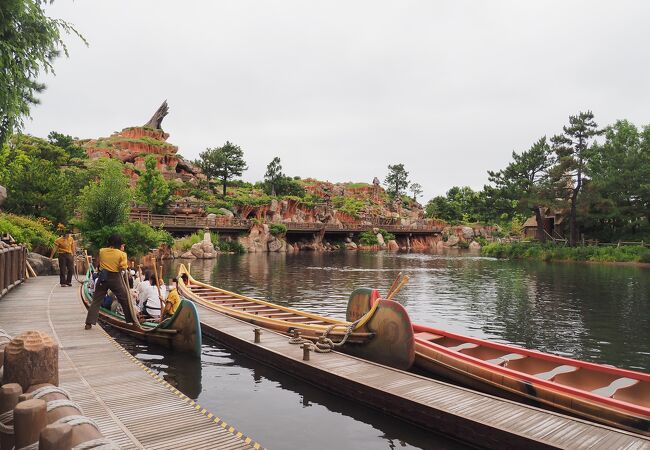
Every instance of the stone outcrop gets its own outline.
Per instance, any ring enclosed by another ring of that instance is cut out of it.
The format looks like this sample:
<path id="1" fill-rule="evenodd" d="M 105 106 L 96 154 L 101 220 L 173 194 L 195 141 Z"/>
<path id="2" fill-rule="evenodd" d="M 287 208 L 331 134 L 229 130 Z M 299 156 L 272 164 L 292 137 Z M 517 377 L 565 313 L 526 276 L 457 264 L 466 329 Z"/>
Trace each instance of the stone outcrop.
<path id="1" fill-rule="evenodd" d="M 472 241 L 469 245 L 468 249 L 469 248 L 471 250 L 479 250 L 481 249 L 481 245 L 476 241 Z"/>
<path id="2" fill-rule="evenodd" d="M 59 268 L 58 259 L 51 259 L 37 253 L 32 252 L 28 252 L 27 260 L 38 276 L 39 275 L 59 275 Z"/>
<path id="3" fill-rule="evenodd" d="M 6 201 L 7 197 L 7 191 L 5 187 L 0 185 L 0 206 Z"/>
<path id="4" fill-rule="evenodd" d="M 397 240 L 389 240 L 387 245 L 387 249 L 390 251 L 397 251 L 399 250 L 399 246 L 396 241 Z"/>
<path id="5" fill-rule="evenodd" d="M 3 384 L 12 383 L 19 383 L 25 392 L 30 385 L 46 383 L 58 385 L 58 346 L 49 335 L 40 331 L 27 331 L 13 338 L 4 350 Z"/>

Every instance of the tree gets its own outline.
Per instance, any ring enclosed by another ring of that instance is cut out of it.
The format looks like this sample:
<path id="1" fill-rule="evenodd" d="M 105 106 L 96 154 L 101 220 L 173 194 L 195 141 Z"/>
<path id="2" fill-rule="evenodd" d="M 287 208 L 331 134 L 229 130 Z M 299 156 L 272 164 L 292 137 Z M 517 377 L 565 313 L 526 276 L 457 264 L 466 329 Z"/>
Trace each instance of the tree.
<path id="1" fill-rule="evenodd" d="M 279 157 L 274 157 L 272 161 L 267 165 L 267 169 L 264 178 L 265 182 L 270 188 L 270 195 L 275 196 L 278 184 L 281 179 L 285 177 L 282 171 L 281 161 Z"/>
<path id="2" fill-rule="evenodd" d="M 417 197 L 421 195 L 423 191 L 422 186 L 418 183 L 412 183 L 409 187 L 409 188 L 413 195 L 413 201 L 417 203 Z"/>
<path id="3" fill-rule="evenodd" d="M 498 192 L 490 192 L 486 190 L 492 198 L 504 198 L 516 203 L 518 212 L 523 212 L 532 210 L 536 217 L 537 225 L 537 236 L 541 241 L 546 241 L 546 234 L 544 230 L 541 209 L 541 205 L 551 200 L 543 195 L 548 191 L 547 186 L 549 171 L 555 161 L 552 155 L 552 151 L 544 136 L 532 145 L 530 149 L 519 154 L 513 151 L 512 156 L 513 161 L 504 169 L 498 172 L 488 171 L 489 180 L 495 184 Z"/>
<path id="4" fill-rule="evenodd" d="M 92 232 L 102 228 L 120 225 L 127 222 L 132 196 L 127 177 L 123 173 L 121 164 L 112 159 L 106 166 L 99 180 L 92 182 L 82 189 L 79 200 L 79 209 L 81 218 L 78 224 L 82 232 Z"/>
<path id="5" fill-rule="evenodd" d="M 458 222 L 473 223 L 480 222 L 483 218 L 481 212 L 482 208 L 480 195 L 469 187 L 459 187 L 455 186 L 447 191 L 446 196 L 436 196 L 427 203 L 425 210 L 427 217 L 436 218 L 452 223 L 460 223 Z"/>
<path id="6" fill-rule="evenodd" d="M 51 144 L 63 149 L 67 153 L 70 158 L 87 159 L 87 155 L 85 151 L 81 146 L 76 143 L 77 138 L 73 138 L 72 136 L 59 133 L 55 131 L 51 131 L 48 135 L 48 140 Z"/>
<path id="7" fill-rule="evenodd" d="M 388 165 L 389 172 L 385 179 L 384 184 L 387 185 L 387 190 L 390 195 L 396 198 L 399 198 L 403 190 L 407 188 L 409 184 L 408 177 L 408 173 L 405 169 L 403 164 L 398 164 L 394 165 Z"/>
<path id="8" fill-rule="evenodd" d="M 570 206 L 569 224 L 570 230 L 569 245 L 574 246 L 578 240 L 577 217 L 577 207 L 578 197 L 588 176 L 587 170 L 589 161 L 592 154 L 589 144 L 594 137 L 602 133 L 594 120 L 594 115 L 591 111 L 581 112 L 576 116 L 569 116 L 569 125 L 563 127 L 563 133 L 552 137 L 551 139 L 558 163 L 552 170 L 552 178 L 558 192 L 568 194 Z"/>
<path id="9" fill-rule="evenodd" d="M 43 72 L 53 73 L 53 61 L 63 52 L 68 57 L 67 47 L 61 37 L 62 33 L 77 35 L 85 43 L 85 39 L 68 23 L 62 20 L 47 17 L 44 12 L 44 5 L 52 2 L 45 0 L 10 0 L 0 2 L 0 69 L 0 131 L 0 145 L 4 143 L 12 133 L 22 128 L 25 118 L 29 116 L 31 106 L 40 102 L 36 96 L 45 89 L 45 85 L 37 81 Z"/>
<path id="10" fill-rule="evenodd" d="M 171 195 L 171 190 L 169 184 L 164 178 L 157 168 L 157 159 L 152 155 L 148 155 L 145 159 L 145 171 L 140 177 L 137 182 L 136 191 L 137 198 L 149 207 L 153 213 L 160 214 L 165 213 L 170 201 Z"/>
<path id="11" fill-rule="evenodd" d="M 196 163 L 203 171 L 209 180 L 220 179 L 223 189 L 222 194 L 225 198 L 228 180 L 241 175 L 247 168 L 246 164 L 243 158 L 243 152 L 240 147 L 228 141 L 221 147 L 215 148 L 208 148 L 198 156 L 201 158 Z"/>

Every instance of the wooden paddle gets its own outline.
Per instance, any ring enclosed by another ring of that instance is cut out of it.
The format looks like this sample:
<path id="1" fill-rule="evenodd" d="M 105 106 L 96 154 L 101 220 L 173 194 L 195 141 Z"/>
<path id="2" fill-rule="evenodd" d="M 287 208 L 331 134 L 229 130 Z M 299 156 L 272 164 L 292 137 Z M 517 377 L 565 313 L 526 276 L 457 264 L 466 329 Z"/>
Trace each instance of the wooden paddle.
<path id="1" fill-rule="evenodd" d="M 390 296 L 392 292 L 395 288 L 400 280 L 402 276 L 402 272 L 399 272 L 397 276 L 391 285 L 387 293 L 387 297 L 391 297 Z"/>
<path id="2" fill-rule="evenodd" d="M 404 276 L 401 281 L 389 295 L 388 294 L 387 300 L 392 300 L 392 299 L 403 287 L 409 280 L 409 276 Z"/>
<path id="3" fill-rule="evenodd" d="M 162 312 L 164 308 L 164 300 L 163 300 L 160 288 L 160 283 L 158 275 L 157 265 L 156 265 L 154 261 L 154 275 L 156 278 L 156 285 L 159 297 L 160 303 L 160 318 L 162 318 Z"/>

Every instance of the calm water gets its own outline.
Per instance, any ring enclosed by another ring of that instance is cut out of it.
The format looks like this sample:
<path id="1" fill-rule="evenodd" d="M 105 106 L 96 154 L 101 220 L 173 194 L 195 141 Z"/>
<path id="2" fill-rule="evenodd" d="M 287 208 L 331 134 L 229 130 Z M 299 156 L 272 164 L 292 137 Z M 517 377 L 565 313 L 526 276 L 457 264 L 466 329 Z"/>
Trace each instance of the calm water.
<path id="1" fill-rule="evenodd" d="M 650 269 L 617 266 L 504 261 L 468 254 L 347 253 L 328 253 L 224 255 L 213 261 L 193 262 L 191 268 L 194 277 L 224 288 L 289 306 L 344 319 L 348 295 L 355 287 L 370 286 L 385 292 L 399 271 L 411 277 L 410 281 L 398 296 L 409 312 L 413 321 L 465 334 L 587 360 L 648 372 L 650 368 Z M 332 395 L 248 359 L 212 342 L 205 344 L 202 363 L 197 364 L 172 354 L 122 339 L 131 352 L 184 392 L 269 448 L 459 448 L 458 444 Z M 166 273 L 172 273 L 178 262 L 167 264 Z"/>

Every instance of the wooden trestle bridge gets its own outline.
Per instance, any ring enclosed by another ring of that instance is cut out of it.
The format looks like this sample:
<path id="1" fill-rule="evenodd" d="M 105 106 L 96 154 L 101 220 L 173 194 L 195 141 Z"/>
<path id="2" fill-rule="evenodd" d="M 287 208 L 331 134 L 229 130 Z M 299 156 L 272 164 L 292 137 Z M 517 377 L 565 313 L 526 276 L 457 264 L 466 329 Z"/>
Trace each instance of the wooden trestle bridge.
<path id="1" fill-rule="evenodd" d="M 202 229 L 210 229 L 211 231 L 231 233 L 248 231 L 254 224 L 255 220 L 233 218 L 222 216 L 214 218 L 179 215 L 162 215 L 138 212 L 131 212 L 130 221 L 138 221 L 156 227 L 161 227 L 171 232 L 192 232 Z M 282 222 L 287 228 L 287 232 L 296 234 L 307 233 L 355 234 L 375 228 L 380 228 L 397 235 L 434 235 L 442 232 L 442 227 L 424 222 L 413 225 L 403 225 L 394 223 L 391 219 L 374 219 L 358 224 L 352 224 L 348 223 L 340 224 L 309 222 L 304 223 L 292 222 Z"/>

